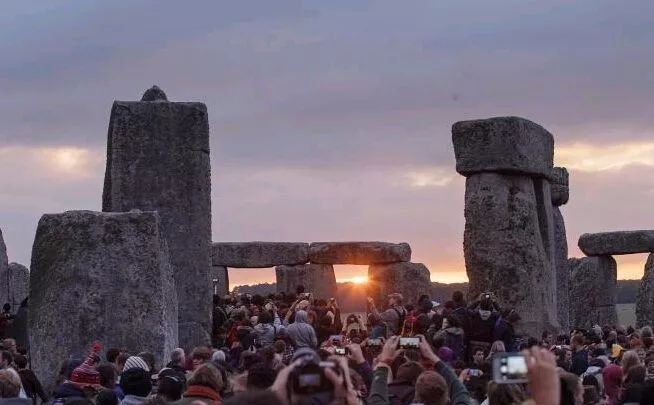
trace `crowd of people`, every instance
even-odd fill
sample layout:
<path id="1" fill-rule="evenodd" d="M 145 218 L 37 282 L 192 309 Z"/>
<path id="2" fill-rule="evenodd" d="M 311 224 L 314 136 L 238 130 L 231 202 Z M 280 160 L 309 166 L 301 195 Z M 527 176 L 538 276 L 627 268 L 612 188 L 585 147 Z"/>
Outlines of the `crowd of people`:
<path id="1" fill-rule="evenodd" d="M 336 299 L 315 297 L 299 286 L 295 294 L 214 297 L 212 343 L 188 351 L 178 348 L 161 365 L 150 352 L 131 353 L 121 348 L 104 348 L 95 343 L 85 359 L 64 359 L 54 390 L 45 390 L 29 366 L 29 354 L 9 337 L 2 342 L 0 381 L 0 405 L 34 405 L 41 403 L 60 405 L 160 405 L 279 404 L 458 405 L 481 404 L 593 405 L 654 404 L 654 338 L 651 328 L 596 327 L 558 335 L 546 332 L 537 338 L 515 335 L 521 318 L 513 309 L 500 307 L 492 293 L 484 293 L 468 304 L 462 292 L 455 292 L 451 300 L 440 305 L 425 296 L 408 303 L 401 294 L 392 294 L 382 303 L 369 298 L 366 313 L 343 315 Z M 520 352 L 526 368 L 523 380 L 500 380 L 495 360 L 509 352 Z"/>

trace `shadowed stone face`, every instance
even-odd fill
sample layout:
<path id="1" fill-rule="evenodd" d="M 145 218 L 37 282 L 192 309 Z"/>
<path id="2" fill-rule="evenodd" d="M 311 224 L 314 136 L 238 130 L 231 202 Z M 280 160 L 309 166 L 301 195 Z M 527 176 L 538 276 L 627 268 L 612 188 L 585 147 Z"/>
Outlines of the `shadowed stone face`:
<path id="1" fill-rule="evenodd" d="M 567 169 L 562 167 L 554 167 L 551 174 L 550 178 L 552 201 L 553 206 L 559 206 L 564 205 L 568 202 L 569 198 L 569 175 Z"/>
<path id="2" fill-rule="evenodd" d="M 406 243 L 401 243 L 397 244 L 382 242 L 319 242 L 310 244 L 309 251 L 309 259 L 311 263 L 339 264 L 365 265 L 379 263 L 408 262 L 411 258 L 411 247 Z"/>
<path id="3" fill-rule="evenodd" d="M 163 100 L 159 89 L 154 88 L 147 91 L 143 98 L 156 101 L 114 102 L 112 109 L 108 133 L 107 160 L 103 198 L 103 212 L 123 212 L 135 209 L 159 212 L 164 233 L 168 243 L 179 298 L 180 344 L 186 349 L 209 341 L 212 294 L 210 275 L 211 222 L 209 135 L 207 110 L 203 103 L 185 102 L 170 102 Z"/>
<path id="4" fill-rule="evenodd" d="M 337 285 L 334 270 L 332 265 L 324 264 L 303 264 L 305 265 L 287 266 L 279 266 L 275 268 L 277 284 L 277 292 L 291 292 L 295 293 L 297 286 L 303 285 L 306 292 L 311 292 L 315 298 L 321 298 L 326 299 L 336 296 Z"/>
<path id="5" fill-rule="evenodd" d="M 557 298 L 558 318 L 562 330 L 566 331 L 569 330 L 569 295 L 570 269 L 568 261 L 568 251 L 565 225 L 563 217 L 559 207 L 553 206 L 553 214 L 555 249 L 556 285 Z"/>
<path id="6" fill-rule="evenodd" d="M 570 277 L 571 281 L 570 286 L 570 326 L 574 328 L 583 328 L 588 329 L 596 324 L 601 326 L 617 324 L 616 296 L 617 276 L 617 264 L 611 256 L 599 256 L 597 257 L 587 257 L 579 259 L 569 259 L 571 271 Z"/>
<path id="7" fill-rule="evenodd" d="M 46 214 L 39 221 L 32 252 L 29 312 L 29 323 L 32 365 L 47 390 L 51 389 L 62 360 L 72 356 L 84 358 L 95 340 L 102 342 L 104 348 L 123 347 L 133 354 L 146 349 L 154 354 L 159 364 L 163 364 L 177 345 L 177 299 L 168 252 L 159 216 L 156 212 L 103 213 L 87 211 L 71 211 L 60 214 Z"/>
<path id="8" fill-rule="evenodd" d="M 452 126 L 452 137 L 456 160 L 456 171 L 465 176 L 482 172 L 494 172 L 549 177 L 553 166 L 554 139 L 552 135 L 540 125 L 520 117 L 497 117 L 493 118 L 458 122 Z"/>
<path id="9" fill-rule="evenodd" d="M 654 254 L 650 254 L 647 260 L 644 273 L 637 296 L 636 305 L 636 312 L 637 326 L 640 327 L 654 324 Z"/>
<path id="10" fill-rule="evenodd" d="M 1 297 L 0 305 L 4 305 L 5 302 L 7 302 L 7 294 L 8 284 L 6 275 L 8 270 L 8 259 L 7 255 L 6 246 L 3 237 L 2 231 L 0 228 L 0 299 Z"/>
<path id="11" fill-rule="evenodd" d="M 615 255 L 654 252 L 654 230 L 638 230 L 636 231 L 623 231 L 596 233 L 588 233 L 581 235 L 578 245 L 582 252 L 589 256 Z"/>

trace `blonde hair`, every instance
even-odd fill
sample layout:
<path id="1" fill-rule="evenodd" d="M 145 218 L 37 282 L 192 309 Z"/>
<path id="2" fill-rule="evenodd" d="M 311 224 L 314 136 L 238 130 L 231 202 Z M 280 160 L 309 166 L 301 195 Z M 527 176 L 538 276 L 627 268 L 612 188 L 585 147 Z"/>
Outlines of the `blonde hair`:
<path id="1" fill-rule="evenodd" d="M 494 342 L 493 342 L 488 355 L 486 358 L 488 360 L 492 359 L 493 355 L 497 353 L 501 353 L 506 352 L 506 349 L 504 344 L 502 340 L 498 340 Z"/>
<path id="2" fill-rule="evenodd" d="M 21 381 L 19 376 L 14 370 L 10 369 L 6 369 L 4 370 L 0 370 L 0 398 L 14 398 L 19 396 L 21 385 Z"/>
<path id="3" fill-rule="evenodd" d="M 629 350 L 624 353 L 622 357 L 621 364 L 623 375 L 626 376 L 629 370 L 633 367 L 641 364 L 640 359 L 637 352 L 632 350 Z"/>

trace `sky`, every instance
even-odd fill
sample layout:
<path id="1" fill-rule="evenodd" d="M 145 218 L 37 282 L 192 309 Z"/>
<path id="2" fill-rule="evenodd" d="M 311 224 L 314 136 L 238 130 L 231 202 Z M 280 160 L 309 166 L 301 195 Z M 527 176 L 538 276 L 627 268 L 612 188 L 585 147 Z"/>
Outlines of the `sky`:
<path id="1" fill-rule="evenodd" d="M 575 243 L 583 232 L 653 228 L 654 168 L 654 1 L 633 1 L 417 0 L 409 2 L 340 0 L 326 1 L 166 1 L 8 0 L 0 14 L 0 174 L 0 224 L 11 260 L 29 265 L 36 224 L 42 214 L 75 209 L 100 210 L 110 107 L 114 100 L 139 100 L 144 90 L 155 83 L 165 90 L 170 101 L 203 101 L 208 107 L 211 132 L 212 190 L 212 229 L 214 241 L 279 241 L 376 240 L 411 243 L 414 261 L 427 264 L 434 282 L 466 281 L 462 247 L 463 227 L 464 178 L 455 172 L 450 126 L 456 121 L 506 115 L 523 116 L 542 125 L 555 135 L 555 163 L 570 169 L 570 202 L 563 208 L 571 257 L 581 255 Z M 274 280 L 274 270 L 233 270 L 229 271 L 232 285 Z M 645 255 L 619 257 L 619 278 L 641 278 Z M 338 266 L 337 277 L 342 280 L 367 274 L 365 267 Z"/>

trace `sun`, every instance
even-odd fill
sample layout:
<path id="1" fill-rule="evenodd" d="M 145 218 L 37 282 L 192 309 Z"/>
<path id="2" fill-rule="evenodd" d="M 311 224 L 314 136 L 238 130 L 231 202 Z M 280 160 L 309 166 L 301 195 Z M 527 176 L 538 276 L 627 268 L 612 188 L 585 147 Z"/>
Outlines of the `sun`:
<path id="1" fill-rule="evenodd" d="M 356 277 L 352 277 L 349 281 L 355 284 L 363 284 L 367 283 L 368 280 L 367 277 L 363 276 L 354 276 Z"/>

